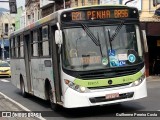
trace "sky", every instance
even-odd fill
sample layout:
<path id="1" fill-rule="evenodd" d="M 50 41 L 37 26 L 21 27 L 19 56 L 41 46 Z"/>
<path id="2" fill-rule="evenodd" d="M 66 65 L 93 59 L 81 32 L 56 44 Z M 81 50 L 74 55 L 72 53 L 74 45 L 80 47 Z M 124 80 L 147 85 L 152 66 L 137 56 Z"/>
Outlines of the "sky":
<path id="1" fill-rule="evenodd" d="M 16 0 L 17 4 L 17 8 L 21 6 L 23 6 L 23 8 L 25 4 L 25 0 Z M 9 3 L 0 2 L 0 8 L 5 8 L 9 10 Z M 10 1 L 8 0 L 0 0 L 1 1 Z"/>

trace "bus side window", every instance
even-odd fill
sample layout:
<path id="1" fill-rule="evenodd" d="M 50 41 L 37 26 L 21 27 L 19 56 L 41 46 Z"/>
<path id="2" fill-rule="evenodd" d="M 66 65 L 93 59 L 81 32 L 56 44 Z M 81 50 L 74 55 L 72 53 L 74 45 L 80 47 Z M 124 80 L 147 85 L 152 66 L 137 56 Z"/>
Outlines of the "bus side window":
<path id="1" fill-rule="evenodd" d="M 16 56 L 17 58 L 20 57 L 20 36 L 18 34 L 16 44 Z"/>
<path id="2" fill-rule="evenodd" d="M 24 57 L 24 52 L 23 43 L 24 45 L 23 39 L 23 35 L 21 35 L 20 38 L 20 56 L 21 58 Z"/>
<path id="3" fill-rule="evenodd" d="M 42 28 L 39 28 L 38 31 L 38 41 L 39 45 L 38 46 L 38 50 L 39 56 L 43 56 L 42 41 Z"/>
<path id="4" fill-rule="evenodd" d="M 32 47 L 32 56 L 38 56 L 38 40 L 37 31 L 35 31 L 37 30 L 33 31 L 32 38 L 31 49 Z"/>
<path id="5" fill-rule="evenodd" d="M 42 55 L 45 56 L 49 56 L 49 33 L 48 26 L 43 26 L 42 29 L 42 47 L 43 51 L 42 49 Z"/>

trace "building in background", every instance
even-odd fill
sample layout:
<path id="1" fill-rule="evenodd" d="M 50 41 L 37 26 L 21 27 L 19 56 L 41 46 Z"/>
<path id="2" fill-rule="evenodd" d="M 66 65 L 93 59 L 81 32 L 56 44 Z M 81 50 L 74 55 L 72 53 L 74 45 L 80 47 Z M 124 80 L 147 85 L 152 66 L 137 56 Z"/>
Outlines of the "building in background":
<path id="1" fill-rule="evenodd" d="M 25 0 L 25 4 L 26 18 L 26 25 L 32 24 L 34 22 L 40 19 L 41 17 L 40 4 L 40 0 Z"/>
<path id="2" fill-rule="evenodd" d="M 158 5 L 154 5 L 153 1 L 155 0 L 142 0 L 142 9 L 140 18 L 141 22 L 141 25 L 142 29 L 146 31 L 147 42 L 148 44 L 148 54 L 146 56 L 146 67 L 147 71 L 145 72 L 148 73 L 150 75 L 155 74 L 154 65 L 155 63 L 157 58 L 160 57 L 160 51 L 159 53 L 160 49 L 160 16 L 157 15 L 156 12 L 157 9 L 160 9 L 160 6 Z"/>
<path id="3" fill-rule="evenodd" d="M 4 59 L 9 58 L 9 34 L 15 30 L 15 15 L 12 15 L 8 12 L 0 12 L 0 49 L 1 47 L 0 52 L 0 58 L 1 60 L 3 55 L 5 57 L 3 57 Z"/>
<path id="4" fill-rule="evenodd" d="M 40 0 L 40 6 L 41 12 L 41 16 L 44 17 L 50 14 L 51 14 L 56 11 L 62 9 L 66 8 L 70 8 L 71 6 L 71 1 L 75 1 L 73 0 L 64 0 L 63 2 L 63 0 L 56 1 L 52 0 Z M 65 1 L 65 3 L 64 5 L 64 1 Z"/>
<path id="5" fill-rule="evenodd" d="M 114 5 L 118 4 L 122 4 L 122 0 L 99 0 L 100 2 L 100 4 L 114 4 Z"/>
<path id="6" fill-rule="evenodd" d="M 99 4 L 99 0 L 78 0 L 78 6 L 86 6 Z"/>
<path id="7" fill-rule="evenodd" d="M 56 0 L 58 1 L 50 0 L 40 0 L 40 6 L 41 12 L 41 16 L 44 17 L 58 10 L 66 8 L 78 7 L 83 6 L 91 5 L 95 5 L 99 3 L 99 0 Z"/>
<path id="8" fill-rule="evenodd" d="M 25 19 L 26 15 L 25 16 L 26 13 L 23 7 L 22 6 L 18 8 L 17 9 L 17 14 L 15 16 L 15 30 L 17 30 L 21 28 L 24 28 L 26 25 L 26 17 Z"/>
<path id="9" fill-rule="evenodd" d="M 40 0 L 40 6 L 41 12 L 41 16 L 44 17 L 54 12 L 55 10 L 55 2 L 54 1 L 46 0 Z"/>

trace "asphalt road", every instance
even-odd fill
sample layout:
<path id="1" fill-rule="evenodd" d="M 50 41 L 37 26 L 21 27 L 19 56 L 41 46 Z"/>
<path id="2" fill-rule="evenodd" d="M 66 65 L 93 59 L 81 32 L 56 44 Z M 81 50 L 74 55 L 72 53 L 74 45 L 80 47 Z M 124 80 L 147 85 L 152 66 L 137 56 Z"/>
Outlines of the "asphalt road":
<path id="1" fill-rule="evenodd" d="M 108 120 L 111 118 L 113 119 L 111 120 L 118 119 L 122 119 L 122 117 L 112 117 L 114 116 L 118 113 L 127 113 L 131 112 L 131 113 L 139 111 L 141 112 L 148 111 L 154 112 L 155 111 L 160 111 L 160 77 L 155 79 L 149 78 L 151 79 L 147 81 L 148 95 L 148 96 L 149 97 L 134 101 L 131 101 L 115 105 L 111 105 L 92 107 L 83 108 L 73 109 L 63 109 L 59 112 L 55 112 L 50 109 L 50 104 L 47 102 L 43 100 L 33 96 L 29 96 L 29 98 L 23 98 L 21 95 L 20 90 L 11 84 L 10 79 L 11 78 L 2 78 L 1 76 L 0 81 L 0 92 L 1 92 L 9 97 L 14 100 L 21 104 L 32 111 L 46 111 L 42 113 L 44 114 L 48 114 L 52 116 L 54 116 L 54 120 L 58 119 L 56 120 L 63 119 L 61 120 L 70 119 L 83 119 L 87 120 L 94 119 L 103 119 Z M 141 118 L 136 117 L 133 119 L 138 119 L 136 120 L 143 119 L 147 120 L 155 119 L 160 119 L 157 117 L 139 117 Z M 48 120 L 53 120 L 53 117 L 44 117 Z M 126 119 L 127 120 L 132 119 L 132 117 L 126 117 L 122 120 Z"/>

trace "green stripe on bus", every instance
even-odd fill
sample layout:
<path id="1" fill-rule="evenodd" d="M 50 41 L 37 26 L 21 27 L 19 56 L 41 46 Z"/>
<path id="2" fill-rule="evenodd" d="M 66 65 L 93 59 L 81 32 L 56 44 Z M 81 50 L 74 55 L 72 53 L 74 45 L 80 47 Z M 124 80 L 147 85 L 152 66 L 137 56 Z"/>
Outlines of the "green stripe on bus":
<path id="1" fill-rule="evenodd" d="M 136 81 L 136 80 L 142 76 L 142 74 L 143 73 L 139 72 L 138 73 L 131 75 L 120 77 L 111 78 L 105 79 L 97 79 L 89 80 L 75 79 L 74 82 L 75 84 L 85 87 L 94 87 L 105 86 L 109 86 L 108 81 L 111 80 L 112 80 L 112 84 L 110 85 L 115 85 L 127 83 Z"/>

